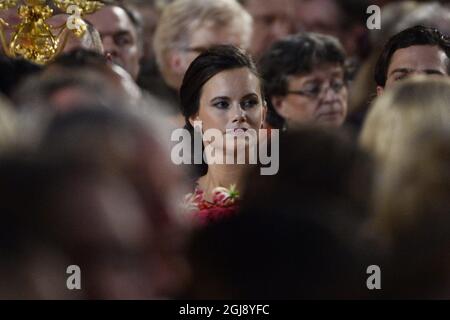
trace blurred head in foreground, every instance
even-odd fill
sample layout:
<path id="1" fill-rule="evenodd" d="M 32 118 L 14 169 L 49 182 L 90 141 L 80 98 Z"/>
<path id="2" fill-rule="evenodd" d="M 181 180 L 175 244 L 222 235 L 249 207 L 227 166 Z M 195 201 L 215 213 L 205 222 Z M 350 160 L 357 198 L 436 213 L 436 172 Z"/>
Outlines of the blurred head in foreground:
<path id="1" fill-rule="evenodd" d="M 444 127 L 450 122 L 450 80 L 444 78 L 419 76 L 415 78 L 409 79 L 394 87 L 376 100 L 373 105 L 365 121 L 360 138 L 360 143 L 367 151 L 371 152 L 378 164 L 382 165 L 392 158 L 397 156 L 396 153 L 400 152 L 402 144 L 425 126 Z"/>
<path id="2" fill-rule="evenodd" d="M 16 272 L 18 279 L 30 279 L 31 283 L 28 293 L 37 298 L 144 299 L 171 297 L 175 295 L 183 284 L 185 273 L 184 263 L 179 250 L 184 235 L 182 223 L 173 206 L 173 196 L 177 198 L 175 183 L 181 178 L 171 165 L 166 151 L 158 142 L 159 129 L 146 123 L 129 113 L 101 108 L 77 110 L 57 115 L 47 126 L 36 151 L 22 155 L 13 155 L 0 161 L 1 191 L 8 200 L 2 202 L 3 212 L 13 220 L 11 224 L 20 226 L 10 231 L 14 234 L 3 240 L 18 239 L 10 243 L 6 242 L 5 246 L 19 246 L 18 255 L 14 260 L 20 267 Z M 70 265 L 80 266 L 82 274 L 82 290 L 69 292 L 66 287 L 66 268 Z M 2 261 L 10 257 L 10 251 L 4 250 Z M 28 285 L 20 280 L 17 285 Z M 32 250 L 36 245 L 40 250 Z M 18 235 L 14 230 L 21 230 Z"/>
<path id="3" fill-rule="evenodd" d="M 210 298 L 221 299 L 331 299 L 364 297 L 367 292 L 364 278 L 367 265 L 361 252 L 372 253 L 362 237 L 362 227 L 367 218 L 367 199 L 370 194 L 370 162 L 351 140 L 334 132 L 306 128 L 298 131 L 293 130 L 280 138 L 280 172 L 274 176 L 261 176 L 257 169 L 248 178 L 249 182 L 243 199 L 242 210 L 239 214 L 209 226 L 194 235 L 190 248 L 190 257 L 193 273 L 193 283 L 189 296 L 200 299 Z"/>
<path id="4" fill-rule="evenodd" d="M 450 238 L 449 234 L 450 218 L 450 125 L 447 121 L 447 128 L 432 125 L 415 132 L 401 145 L 396 146 L 399 150 L 386 166 L 381 177 L 377 183 L 374 204 L 376 213 L 374 226 L 389 251 L 389 268 L 383 273 L 386 278 L 384 289 L 389 297 L 397 299 L 448 299 L 450 295 Z"/>

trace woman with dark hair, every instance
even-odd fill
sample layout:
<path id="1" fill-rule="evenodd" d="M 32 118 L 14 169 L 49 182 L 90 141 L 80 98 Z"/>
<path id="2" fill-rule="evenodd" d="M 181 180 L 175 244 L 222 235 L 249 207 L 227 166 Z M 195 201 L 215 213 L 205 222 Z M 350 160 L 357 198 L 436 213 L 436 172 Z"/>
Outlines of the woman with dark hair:
<path id="1" fill-rule="evenodd" d="M 193 137 L 196 133 L 201 133 L 203 140 L 204 160 L 208 165 L 203 164 L 200 177 L 196 182 L 195 192 L 186 198 L 188 206 L 202 218 L 208 220 L 236 212 L 236 200 L 243 183 L 243 173 L 248 166 L 251 150 L 255 150 L 258 144 L 258 137 L 256 133 L 262 126 L 265 117 L 266 107 L 263 96 L 261 82 L 254 63 L 250 57 L 241 50 L 233 46 L 218 46 L 208 50 L 195 59 L 186 72 L 180 92 L 180 97 L 183 115 L 186 121 L 186 127 Z M 249 157 L 244 160 L 245 165 L 239 164 L 236 155 L 243 151 Z M 211 140 L 211 131 L 218 133 Z M 222 155 L 217 158 L 212 159 L 213 155 Z M 194 159 L 200 156 L 194 154 Z"/>
<path id="2" fill-rule="evenodd" d="M 260 67 L 268 103 L 267 125 L 276 128 L 296 127 L 305 123 L 331 127 L 339 127 L 344 123 L 347 114 L 348 94 L 346 64 L 346 57 L 343 47 L 335 37 L 314 33 L 301 33 L 277 41 L 262 58 L 260 62 Z"/>

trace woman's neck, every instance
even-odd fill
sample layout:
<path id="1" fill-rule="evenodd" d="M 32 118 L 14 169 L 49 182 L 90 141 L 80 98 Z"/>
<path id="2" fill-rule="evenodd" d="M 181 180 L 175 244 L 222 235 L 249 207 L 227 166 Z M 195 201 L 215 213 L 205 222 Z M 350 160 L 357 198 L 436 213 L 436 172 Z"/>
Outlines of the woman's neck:
<path id="1" fill-rule="evenodd" d="M 213 190 L 218 187 L 230 188 L 231 185 L 234 185 L 239 192 L 243 186 L 244 173 L 248 168 L 248 166 L 242 165 L 209 165 L 207 174 L 199 179 L 198 183 L 201 190 L 203 189 L 206 200 L 211 200 Z"/>

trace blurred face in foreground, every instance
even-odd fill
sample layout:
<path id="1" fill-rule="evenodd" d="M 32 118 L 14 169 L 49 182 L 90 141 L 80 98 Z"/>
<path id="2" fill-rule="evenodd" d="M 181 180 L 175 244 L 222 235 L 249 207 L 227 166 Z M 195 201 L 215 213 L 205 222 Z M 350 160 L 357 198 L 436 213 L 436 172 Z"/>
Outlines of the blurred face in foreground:
<path id="1" fill-rule="evenodd" d="M 70 174 L 59 184 L 59 188 L 51 194 L 50 220 L 57 225 L 56 236 L 64 245 L 74 264 L 81 267 L 83 292 L 88 299 L 149 299 L 173 297 L 183 285 L 186 276 L 183 260 L 179 250 L 184 232 L 176 218 L 172 205 L 175 186 L 181 180 L 165 156 L 165 151 L 143 132 L 129 136 L 92 136 L 92 143 L 87 142 L 83 152 L 95 154 L 92 157 L 105 157 L 109 160 L 108 167 L 102 166 L 102 171 Z M 78 137 L 83 140 L 83 135 L 73 135 L 72 139 Z M 124 137 L 124 141 L 117 141 L 120 137 Z"/>

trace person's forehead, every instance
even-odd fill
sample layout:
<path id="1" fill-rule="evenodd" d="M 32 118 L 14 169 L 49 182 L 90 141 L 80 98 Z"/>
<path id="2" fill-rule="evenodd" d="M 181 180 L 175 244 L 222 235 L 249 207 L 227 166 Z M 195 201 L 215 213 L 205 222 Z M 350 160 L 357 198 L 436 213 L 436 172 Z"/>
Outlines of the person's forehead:
<path id="1" fill-rule="evenodd" d="M 242 68 L 222 71 L 215 75 L 207 82 L 205 84 L 203 88 L 203 92 L 206 93 L 205 96 L 226 96 L 234 94 L 247 94 L 254 93 L 259 94 L 260 83 L 258 77 L 253 74 L 248 68 Z"/>
<path id="2" fill-rule="evenodd" d="M 392 56 L 388 69 L 388 73 L 398 68 L 415 69 L 438 69 L 445 70 L 448 59 L 444 51 L 437 46 L 425 45 L 416 45 L 396 50 Z"/>
<path id="3" fill-rule="evenodd" d="M 304 19 L 306 19 L 311 21 L 334 20 L 329 17 L 338 18 L 340 17 L 340 11 L 335 1 L 331 0 L 316 0 L 312 1 L 306 1 L 298 3 L 297 9 L 300 16 Z"/>
<path id="4" fill-rule="evenodd" d="M 93 14 L 86 17 L 86 19 L 92 23 L 99 32 L 101 34 L 114 33 L 120 31 L 127 31 L 134 32 L 135 28 L 127 13 L 121 8 L 116 6 L 107 6 Z"/>
<path id="5" fill-rule="evenodd" d="M 280 0 L 276 1 L 258 0 L 248 0 L 245 6 L 251 15 L 256 17 L 260 16 L 275 15 L 285 14 L 293 5 L 293 0 Z"/>
<path id="6" fill-rule="evenodd" d="M 242 47 L 244 45 L 242 32 L 232 24 L 225 26 L 216 26 L 209 24 L 205 24 L 200 26 L 192 31 L 190 37 L 190 45 L 193 47 L 210 47 L 216 45 L 228 44 Z"/>

